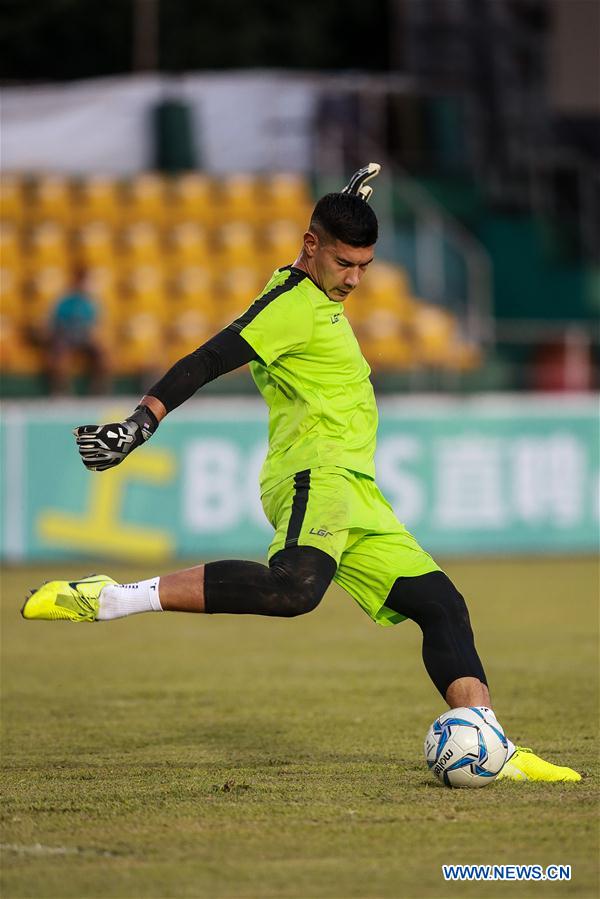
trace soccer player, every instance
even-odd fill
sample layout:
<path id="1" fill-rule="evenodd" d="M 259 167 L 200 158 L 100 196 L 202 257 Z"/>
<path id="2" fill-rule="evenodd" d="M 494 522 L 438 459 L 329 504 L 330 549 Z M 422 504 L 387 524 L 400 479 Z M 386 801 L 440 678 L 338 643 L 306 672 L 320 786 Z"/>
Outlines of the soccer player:
<path id="1" fill-rule="evenodd" d="M 454 584 L 400 522 L 376 485 L 374 468 L 377 410 L 368 367 L 344 312 L 344 304 L 371 264 L 378 235 L 378 221 L 367 201 L 372 189 L 365 183 L 380 170 L 373 163 L 358 171 L 344 191 L 323 196 L 316 204 L 297 260 L 275 271 L 262 293 L 239 318 L 195 351 L 178 361 L 149 391 L 125 422 L 80 426 L 74 431 L 82 461 L 88 469 L 100 472 L 117 465 L 152 436 L 165 416 L 214 378 L 248 363 L 258 388 L 269 407 L 269 448 L 260 478 L 263 509 L 275 532 L 268 554 L 268 565 L 236 560 L 211 562 L 132 584 L 119 584 L 106 575 L 94 575 L 78 581 L 51 581 L 31 593 L 21 612 L 26 619 L 104 621 L 142 612 L 165 611 L 295 616 L 314 610 L 332 580 L 344 588 L 376 623 L 388 627 L 410 618 L 423 630 L 423 663 L 433 683 L 451 708 L 470 706 L 489 710 L 490 700 L 485 672 L 476 650 L 466 604 Z M 500 775 L 514 780 L 577 781 L 581 776 L 570 768 L 556 766 L 509 742 L 509 758 Z"/>

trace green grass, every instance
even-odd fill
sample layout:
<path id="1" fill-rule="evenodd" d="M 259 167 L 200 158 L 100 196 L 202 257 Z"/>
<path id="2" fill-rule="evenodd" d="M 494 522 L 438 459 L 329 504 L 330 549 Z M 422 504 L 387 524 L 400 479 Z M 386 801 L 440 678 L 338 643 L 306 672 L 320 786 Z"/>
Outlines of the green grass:
<path id="1" fill-rule="evenodd" d="M 408 622 L 389 630 L 376 627 L 339 589 L 332 590 L 314 614 L 290 621 L 236 616 L 146 615 L 95 626 L 23 621 L 17 613 L 26 588 L 57 574 L 80 575 L 83 567 L 7 570 L 3 577 L 3 898 L 145 897 L 298 897 L 369 897 L 595 896 L 597 892 L 597 623 L 595 617 L 598 573 L 591 559 L 452 562 L 446 568 L 469 598 L 479 649 L 488 670 L 497 714 L 513 739 L 586 773 L 579 785 L 494 784 L 481 791 L 450 791 L 435 783 L 421 757 L 424 733 L 444 705 L 423 672 L 418 628 Z M 443 883 L 441 863 L 570 863 L 574 876 L 569 883 Z M 124 579 L 154 573 L 112 566 L 111 574 Z"/>

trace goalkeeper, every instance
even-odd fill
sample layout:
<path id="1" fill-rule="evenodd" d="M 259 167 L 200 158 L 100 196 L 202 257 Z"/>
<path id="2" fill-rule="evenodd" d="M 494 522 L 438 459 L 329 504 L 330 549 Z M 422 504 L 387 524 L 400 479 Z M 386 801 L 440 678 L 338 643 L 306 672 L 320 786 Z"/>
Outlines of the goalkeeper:
<path id="1" fill-rule="evenodd" d="M 326 195 L 317 202 L 296 261 L 275 271 L 262 293 L 240 317 L 198 349 L 180 360 L 152 387 L 129 418 L 119 423 L 76 427 L 75 437 L 85 467 L 100 472 L 116 466 L 151 437 L 165 416 L 210 381 L 247 363 L 269 409 L 269 448 L 260 479 L 263 509 L 275 532 L 268 554 L 268 565 L 238 560 L 216 561 L 131 584 L 120 584 L 102 574 L 77 581 L 52 581 L 32 592 L 21 612 L 26 619 L 101 621 L 149 611 L 249 614 L 290 617 L 310 612 L 318 605 L 332 580 L 342 586 L 377 624 L 388 627 L 409 618 L 416 622 L 423 632 L 423 660 L 429 676 L 450 707 L 490 707 L 486 675 L 476 650 L 466 604 L 453 583 L 396 517 L 374 480 L 377 410 L 368 367 L 344 311 L 344 303 L 372 263 L 379 225 L 368 201 L 372 188 L 366 183 L 380 171 L 374 162 L 357 172 L 343 191 Z M 581 779 L 575 771 L 549 763 L 509 742 L 509 759 L 499 776 L 519 780 L 565 781 Z"/>

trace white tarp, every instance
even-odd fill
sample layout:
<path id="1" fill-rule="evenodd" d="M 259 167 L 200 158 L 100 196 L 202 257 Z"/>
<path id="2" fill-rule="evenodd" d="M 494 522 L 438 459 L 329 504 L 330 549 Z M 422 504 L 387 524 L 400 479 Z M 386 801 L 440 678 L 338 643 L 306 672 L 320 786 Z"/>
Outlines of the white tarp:
<path id="1" fill-rule="evenodd" d="M 307 171 L 311 168 L 311 134 L 316 98 L 315 86 L 310 76 L 271 71 L 188 75 L 176 79 L 152 75 L 96 79 L 58 84 L 9 88 L 2 91 L 1 163 L 5 170 L 35 171 L 40 169 L 75 173 L 98 172 L 124 175 L 150 167 L 152 161 L 151 112 L 154 105 L 166 97 L 176 97 L 189 103 L 192 112 L 196 145 L 202 166 L 209 172 L 278 170 Z"/>

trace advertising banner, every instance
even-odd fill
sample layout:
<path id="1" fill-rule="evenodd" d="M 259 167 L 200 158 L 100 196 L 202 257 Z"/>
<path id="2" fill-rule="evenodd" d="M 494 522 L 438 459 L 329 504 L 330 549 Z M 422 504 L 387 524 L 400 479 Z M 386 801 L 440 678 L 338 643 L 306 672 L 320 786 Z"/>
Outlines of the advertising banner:
<path id="1" fill-rule="evenodd" d="M 77 424 L 120 420 L 135 406 L 131 401 L 5 404 L 0 432 L 2 452 L 1 555 L 8 561 L 89 557 L 157 561 L 175 557 L 199 560 L 220 557 L 264 557 L 272 532 L 262 513 L 257 478 L 266 450 L 266 411 L 260 401 L 227 398 L 192 401 L 170 415 L 149 443 L 139 449 L 119 467 L 103 473 L 88 472 L 80 462 L 71 430 Z M 599 438 L 597 397 L 505 397 L 462 399 L 397 398 L 381 400 L 376 479 L 400 518 L 428 550 L 437 555 L 597 551 L 599 527 Z"/>

